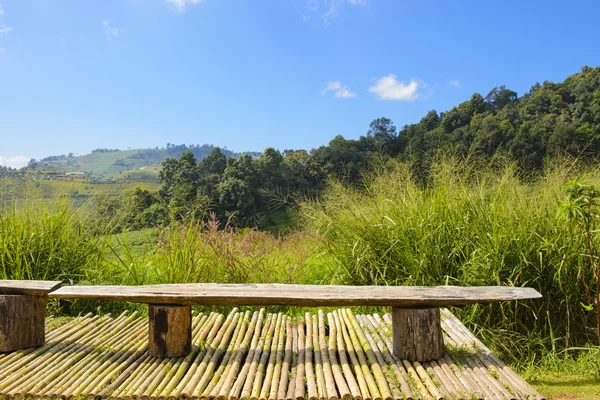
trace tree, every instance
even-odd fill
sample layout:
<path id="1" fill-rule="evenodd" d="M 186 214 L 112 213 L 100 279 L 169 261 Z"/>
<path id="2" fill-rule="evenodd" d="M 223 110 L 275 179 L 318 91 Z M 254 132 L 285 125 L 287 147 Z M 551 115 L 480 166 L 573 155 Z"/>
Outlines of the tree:
<path id="1" fill-rule="evenodd" d="M 574 180 L 569 183 L 569 185 L 564 188 L 565 198 L 561 201 L 559 211 L 562 216 L 569 222 L 572 229 L 584 238 L 586 256 L 589 260 L 589 271 L 581 270 L 573 271 L 579 279 L 583 281 L 584 288 L 590 304 L 584 306 L 590 311 L 596 308 L 598 345 L 600 345 L 600 253 L 597 246 L 596 234 L 598 233 L 600 218 L 600 189 L 593 185 L 586 184 L 580 180 Z M 586 275 L 587 277 L 590 271 L 595 283 L 595 290 L 592 292 L 586 282 Z"/>

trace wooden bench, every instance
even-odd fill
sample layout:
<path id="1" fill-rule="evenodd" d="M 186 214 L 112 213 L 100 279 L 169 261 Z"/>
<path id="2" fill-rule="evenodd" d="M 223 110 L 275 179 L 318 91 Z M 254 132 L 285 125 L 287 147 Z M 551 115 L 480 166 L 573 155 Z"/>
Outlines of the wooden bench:
<path id="1" fill-rule="evenodd" d="M 61 286 L 61 281 L 38 281 L 0 280 L 0 353 L 31 347 L 41 346 L 45 344 L 45 327 L 46 307 L 49 293 Z"/>
<path id="2" fill-rule="evenodd" d="M 502 287 L 463 287 L 449 286 L 427 287 L 385 286 L 343 286 L 264 284 L 180 284 L 133 286 L 75 286 L 63 287 L 49 294 L 50 299 L 80 299 L 137 302 L 149 304 L 149 355 L 156 357 L 175 357 L 189 353 L 191 341 L 191 305 L 225 305 L 248 306 L 280 305 L 313 307 L 318 306 L 392 306 L 393 348 L 396 357 L 413 361 L 427 361 L 441 358 L 443 354 L 443 341 L 439 307 L 540 298 L 540 294 L 532 288 Z"/>

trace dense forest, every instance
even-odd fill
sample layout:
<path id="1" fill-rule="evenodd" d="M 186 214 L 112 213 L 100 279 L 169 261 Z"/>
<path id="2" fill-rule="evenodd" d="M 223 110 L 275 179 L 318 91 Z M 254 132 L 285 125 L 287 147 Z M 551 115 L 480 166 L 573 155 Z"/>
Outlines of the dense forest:
<path id="1" fill-rule="evenodd" d="M 562 155 L 592 159 L 596 158 L 600 149 L 600 68 L 583 67 L 581 72 L 571 76 L 561 83 L 546 82 L 534 85 L 522 96 L 504 86 L 496 87 L 484 96 L 476 92 L 466 101 L 445 112 L 430 111 L 418 123 L 407 125 L 398 130 L 390 119 L 383 117 L 372 121 L 365 135 L 355 140 L 337 136 L 326 145 L 312 150 L 286 150 L 282 152 L 268 147 L 258 158 L 246 153 L 234 158 L 218 147 L 211 149 L 210 154 L 199 161 L 194 151 L 184 151 L 179 158 L 165 158 L 159 175 L 162 186 L 158 193 L 137 190 L 122 198 L 99 198 L 100 211 L 108 214 L 118 208 L 128 210 L 121 227 L 138 228 L 164 222 L 173 218 L 202 217 L 213 211 L 219 219 L 231 219 L 239 226 L 258 225 L 272 210 L 288 207 L 297 197 L 317 194 L 332 176 L 352 184 L 360 184 L 362 171 L 368 169 L 373 160 L 383 156 L 410 162 L 414 174 L 426 181 L 431 162 L 440 153 L 461 157 L 489 158 L 500 153 L 517 163 L 524 171 L 539 170 L 547 159 Z"/>

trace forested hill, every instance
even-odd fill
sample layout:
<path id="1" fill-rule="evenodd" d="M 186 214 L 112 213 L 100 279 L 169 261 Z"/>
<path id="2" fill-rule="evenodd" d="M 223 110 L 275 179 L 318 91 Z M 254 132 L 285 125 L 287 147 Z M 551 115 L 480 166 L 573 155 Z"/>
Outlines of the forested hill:
<path id="1" fill-rule="evenodd" d="M 392 141 L 401 153 L 418 159 L 426 155 L 431 155 L 440 149 L 448 149 L 463 155 L 469 152 L 490 156 L 499 150 L 505 151 L 515 160 L 527 167 L 540 167 L 545 157 L 552 157 L 562 153 L 567 153 L 574 156 L 597 156 L 600 149 L 600 68 L 583 67 L 581 72 L 571 76 L 561 83 L 544 82 L 533 85 L 529 91 L 520 97 L 513 91 L 503 86 L 494 88 L 484 97 L 476 92 L 469 100 L 444 113 L 430 112 L 418 123 L 405 126 Z"/>
<path id="2" fill-rule="evenodd" d="M 33 169 L 50 171 L 69 172 L 80 171 L 100 176 L 108 176 L 145 167 L 157 166 L 167 157 L 179 157 L 184 151 L 191 151 L 197 159 L 201 159 L 210 154 L 215 146 L 209 144 L 199 145 L 175 145 L 167 142 L 166 147 L 150 149 L 131 149 L 127 150 L 111 149 L 95 149 L 89 154 L 78 156 L 72 154 L 52 156 L 37 160 L 31 160 L 25 169 Z M 220 149 L 228 156 L 237 157 L 242 154 L 225 149 Z M 251 153 L 255 157 L 261 153 Z"/>
<path id="3" fill-rule="evenodd" d="M 160 176 L 162 187 L 156 200 L 171 215 L 187 215 L 208 210 L 216 212 L 219 218 L 233 217 L 239 225 L 253 224 L 258 216 L 279 205 L 284 205 L 294 194 L 319 191 L 330 176 L 343 177 L 347 182 L 360 184 L 362 171 L 374 157 L 383 154 L 411 162 L 414 172 L 421 177 L 426 177 L 431 160 L 440 152 L 460 156 L 472 155 L 481 160 L 500 151 L 529 170 L 541 167 L 546 158 L 567 154 L 581 158 L 596 158 L 600 149 L 600 68 L 583 67 L 581 72 L 571 76 L 561 83 L 536 84 L 522 96 L 504 86 L 493 88 L 486 96 L 476 93 L 468 100 L 445 112 L 430 111 L 418 123 L 407 125 L 398 130 L 388 118 L 378 118 L 371 123 L 365 136 L 350 141 L 338 135 L 326 145 L 310 151 L 300 150 L 287 150 L 282 153 L 269 147 L 256 160 L 251 157 L 229 158 L 217 148 L 207 157 L 200 161 L 189 153 L 183 153 L 179 160 L 171 157 L 163 161 Z"/>

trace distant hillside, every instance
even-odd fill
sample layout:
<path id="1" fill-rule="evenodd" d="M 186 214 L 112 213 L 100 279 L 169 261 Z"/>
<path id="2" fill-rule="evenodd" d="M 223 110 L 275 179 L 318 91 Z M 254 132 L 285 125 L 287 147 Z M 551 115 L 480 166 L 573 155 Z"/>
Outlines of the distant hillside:
<path id="1" fill-rule="evenodd" d="M 215 146 L 206 144 L 202 145 L 173 145 L 169 143 L 166 148 L 142 149 L 121 150 L 115 149 L 97 149 L 88 154 L 80 156 L 75 156 L 71 154 L 46 157 L 40 160 L 32 160 L 24 170 L 36 170 L 66 172 L 80 171 L 95 175 L 116 178 L 124 175 L 135 176 L 133 175 L 146 176 L 144 180 L 151 179 L 151 175 L 157 173 L 157 167 L 166 157 L 173 157 L 177 158 L 185 151 L 192 151 L 197 160 L 201 160 L 212 152 Z M 225 149 L 221 150 L 228 156 L 237 157 L 242 154 Z M 248 153 L 256 157 L 261 153 L 253 152 Z M 143 168 L 152 166 L 156 168 Z M 145 169 L 137 173 L 141 168 Z"/>

